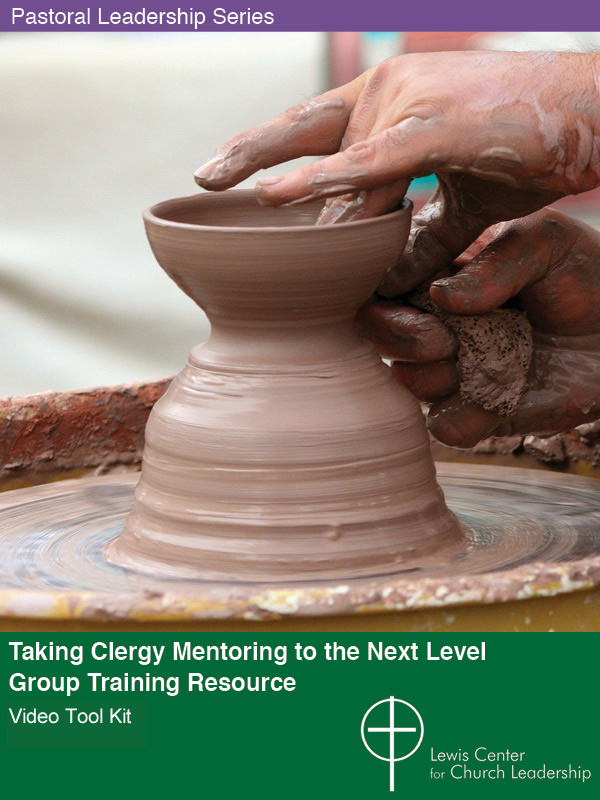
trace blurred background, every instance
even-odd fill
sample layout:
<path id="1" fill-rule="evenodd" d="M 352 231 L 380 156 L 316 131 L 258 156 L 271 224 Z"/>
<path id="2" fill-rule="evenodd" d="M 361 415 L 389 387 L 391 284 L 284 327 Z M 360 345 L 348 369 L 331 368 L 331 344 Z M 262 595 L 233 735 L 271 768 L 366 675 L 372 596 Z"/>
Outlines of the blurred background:
<path id="1" fill-rule="evenodd" d="M 600 33 L 479 33 L 176 33 L 140 34 L 48 33 L 0 34 L 0 146 L 1 158 L 0 236 L 0 396 L 152 380 L 180 370 L 191 347 L 206 337 L 209 327 L 200 310 L 171 283 L 155 262 L 142 229 L 141 210 L 159 200 L 196 192 L 192 173 L 224 139 L 332 86 L 340 85 L 388 56 L 404 52 L 462 49 L 598 49 Z M 600 227 L 600 192 L 560 201 L 564 210 Z M 418 209 L 436 185 L 433 177 L 413 182 L 410 195 Z M 279 175 L 290 167 L 282 166 L 269 171 Z"/>

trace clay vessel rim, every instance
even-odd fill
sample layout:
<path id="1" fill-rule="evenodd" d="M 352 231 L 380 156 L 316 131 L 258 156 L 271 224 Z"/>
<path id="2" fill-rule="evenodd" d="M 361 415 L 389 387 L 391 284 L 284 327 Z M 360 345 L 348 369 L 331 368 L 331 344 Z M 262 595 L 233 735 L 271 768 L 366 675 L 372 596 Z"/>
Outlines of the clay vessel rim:
<path id="1" fill-rule="evenodd" d="M 158 215 L 159 209 L 174 203 L 189 201 L 195 201 L 202 197 L 222 197 L 224 193 L 201 192 L 191 195 L 166 199 L 147 208 L 143 211 L 144 222 L 167 228 L 194 231 L 242 234 L 286 234 L 291 232 L 295 234 L 327 235 L 333 232 L 361 227 L 374 226 L 389 223 L 411 213 L 413 205 L 411 200 L 404 198 L 401 207 L 394 211 L 375 217 L 328 225 L 252 226 L 209 225 L 181 222 L 170 220 Z M 256 201 L 254 189 L 229 189 L 226 194 L 235 196 L 241 199 L 250 199 Z"/>

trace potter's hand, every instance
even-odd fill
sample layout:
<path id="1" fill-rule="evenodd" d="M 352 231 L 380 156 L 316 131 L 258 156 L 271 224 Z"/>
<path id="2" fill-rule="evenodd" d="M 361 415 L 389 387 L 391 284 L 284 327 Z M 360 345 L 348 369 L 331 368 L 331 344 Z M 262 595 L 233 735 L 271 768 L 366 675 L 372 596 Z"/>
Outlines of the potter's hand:
<path id="1" fill-rule="evenodd" d="M 457 347 L 451 332 L 433 316 L 386 300 L 363 308 L 360 316 L 365 334 L 385 356 L 394 359 L 394 375 L 419 398 L 431 403 L 427 424 L 434 437 L 451 446 L 469 447 L 488 436 L 532 433 L 551 434 L 600 418 L 600 233 L 553 210 L 545 209 L 525 218 L 499 225 L 484 234 L 466 254 L 455 262 L 454 275 L 435 280 L 430 287 L 430 297 L 441 309 L 458 314 L 478 314 L 495 309 L 511 298 L 526 312 L 533 329 L 534 352 L 526 389 L 514 416 L 506 418 L 472 404 L 463 403 L 458 394 Z"/>
<path id="2" fill-rule="evenodd" d="M 407 55 L 391 58 L 351 82 L 229 140 L 196 172 L 197 183 L 208 189 L 222 191 L 259 170 L 303 155 L 333 155 L 283 176 L 258 181 L 256 190 L 261 203 L 278 204 L 355 193 L 352 197 L 339 197 L 327 208 L 321 222 L 381 214 L 403 197 L 411 178 L 436 172 L 441 188 L 415 220 L 409 246 L 400 263 L 381 290 L 387 297 L 399 295 L 427 278 L 460 253 L 492 223 L 527 215 L 565 194 L 586 191 L 598 185 L 600 170 L 600 111 L 597 101 L 600 58 L 597 54 L 468 52 Z"/>

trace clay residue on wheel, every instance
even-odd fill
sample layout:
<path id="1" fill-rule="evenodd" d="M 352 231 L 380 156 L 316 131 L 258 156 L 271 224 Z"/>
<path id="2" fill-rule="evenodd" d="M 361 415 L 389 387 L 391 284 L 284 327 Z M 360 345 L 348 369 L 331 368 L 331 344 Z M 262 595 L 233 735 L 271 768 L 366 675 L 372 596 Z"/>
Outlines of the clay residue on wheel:
<path id="1" fill-rule="evenodd" d="M 596 480 L 554 473 L 488 466 L 438 464 L 438 474 L 450 506 L 473 532 L 465 534 L 462 551 L 437 557 L 424 568 L 350 580 L 293 581 L 264 583 L 190 580 L 128 571 L 108 563 L 103 555 L 106 542 L 118 534 L 132 505 L 135 475 L 89 478 L 4 493 L 0 498 L 0 528 L 3 557 L 0 561 L 0 614 L 21 618 L 152 621 L 219 619 L 269 620 L 282 617 L 407 610 L 507 601 L 565 593 L 600 585 L 600 507 Z"/>
<path id="2" fill-rule="evenodd" d="M 531 327 L 525 313 L 512 309 L 498 309 L 481 315 L 455 315 L 442 310 L 430 299 L 428 291 L 415 291 L 408 296 L 411 304 L 436 316 L 455 333 L 459 342 L 458 364 L 460 380 L 460 395 L 465 402 L 473 402 L 487 410 L 496 412 L 502 416 L 509 416 L 513 414 L 524 392 L 533 352 Z"/>

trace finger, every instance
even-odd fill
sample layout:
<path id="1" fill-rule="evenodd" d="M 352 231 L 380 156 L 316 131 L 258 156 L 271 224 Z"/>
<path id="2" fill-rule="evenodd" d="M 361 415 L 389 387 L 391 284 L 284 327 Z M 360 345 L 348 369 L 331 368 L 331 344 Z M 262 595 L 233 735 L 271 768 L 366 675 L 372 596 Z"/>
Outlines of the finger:
<path id="1" fill-rule="evenodd" d="M 597 405 L 593 402 L 597 397 L 597 379 L 593 367 L 587 362 L 582 373 L 576 366 L 566 374 L 555 366 L 562 361 L 561 357 L 548 359 L 549 351 L 539 350 L 535 354 L 535 359 L 526 390 L 520 400 L 515 413 L 509 420 L 512 432 L 518 434 L 527 434 L 550 435 L 573 428 L 589 419 L 594 420 L 598 418 Z"/>
<path id="2" fill-rule="evenodd" d="M 405 195 L 409 181 L 401 180 L 375 189 L 328 199 L 317 221 L 317 225 L 345 222 L 379 216 L 397 207 Z"/>
<path id="3" fill-rule="evenodd" d="M 457 364 L 453 361 L 442 361 L 429 364 L 416 364 L 396 361 L 392 365 L 392 372 L 395 378 L 407 388 L 420 400 L 430 402 L 450 395 L 459 390 L 459 378 Z"/>
<path id="4" fill-rule="evenodd" d="M 352 109 L 359 95 L 365 79 L 364 75 L 342 87 L 326 93 L 308 102 L 292 107 L 276 117 L 249 130 L 232 137 L 219 147 L 213 157 L 199 168 L 194 175 L 196 182 L 205 189 L 222 190 L 233 186 L 259 170 L 306 155 L 324 155 L 336 152 L 340 146 Z"/>
<path id="5" fill-rule="evenodd" d="M 480 254 L 487 246 L 499 236 L 504 228 L 508 224 L 505 222 L 500 222 L 488 228 L 464 251 L 453 260 L 453 265 L 457 267 L 462 267 L 469 263 L 474 258 Z"/>
<path id="6" fill-rule="evenodd" d="M 542 277 L 557 255 L 555 247 L 541 235 L 538 226 L 519 223 L 506 226 L 501 234 L 488 245 L 454 276 L 434 281 L 430 287 L 431 298 L 441 309 L 458 314 L 479 314 L 496 309 L 527 286 Z"/>
<path id="7" fill-rule="evenodd" d="M 439 441 L 451 447 L 468 448 L 475 446 L 479 441 L 492 435 L 502 424 L 502 420 L 496 412 L 488 411 L 472 403 L 464 403 L 459 395 L 455 395 L 434 403 L 429 409 L 427 419 L 427 427 L 431 434 Z"/>
<path id="8" fill-rule="evenodd" d="M 451 172 L 437 175 L 438 187 L 432 198 L 414 219 L 408 245 L 395 268 L 388 275 L 378 291 L 383 296 L 392 297 L 404 294 L 432 275 L 446 262 L 455 259 L 463 253 L 491 226 L 504 220 L 521 218 L 539 209 L 548 202 L 552 202 L 557 198 L 554 193 L 526 190 L 513 186 L 486 180 L 471 174 Z M 460 148 L 460 140 L 455 145 Z"/>
<path id="9" fill-rule="evenodd" d="M 411 117 L 384 131 L 369 137 L 327 158 L 304 166 L 280 178 L 258 181 L 256 187 L 257 197 L 264 205 L 278 205 L 295 202 L 306 202 L 321 197 L 331 197 L 365 189 L 371 189 L 403 179 L 407 180 L 432 171 L 431 161 L 433 152 L 438 158 L 439 144 L 439 135 L 422 120 Z"/>
<path id="10" fill-rule="evenodd" d="M 406 293 L 425 281 L 469 247 L 484 232 L 486 225 L 479 217 L 464 213 L 458 216 L 455 204 L 450 201 L 442 179 L 440 184 L 429 201 L 413 219 L 407 245 L 396 266 L 386 277 L 378 289 L 378 293 L 385 297 L 393 298 Z"/>
<path id="11" fill-rule="evenodd" d="M 379 216 L 396 207 L 404 197 L 408 188 L 410 181 L 405 178 L 370 190 L 365 190 L 331 198 L 328 199 L 317 221 L 318 225 L 338 223 Z M 371 132 L 373 120 L 377 113 L 377 104 L 371 102 L 373 95 L 372 76 L 366 83 L 360 99 L 355 105 L 341 143 L 340 150 L 345 150 L 365 140 Z"/>
<path id="12" fill-rule="evenodd" d="M 384 302 L 376 302 L 361 308 L 357 321 L 362 336 L 372 342 L 383 357 L 406 362 L 428 363 L 453 359 L 458 351 L 458 344 L 454 334 L 435 317 L 411 307 Z"/>

